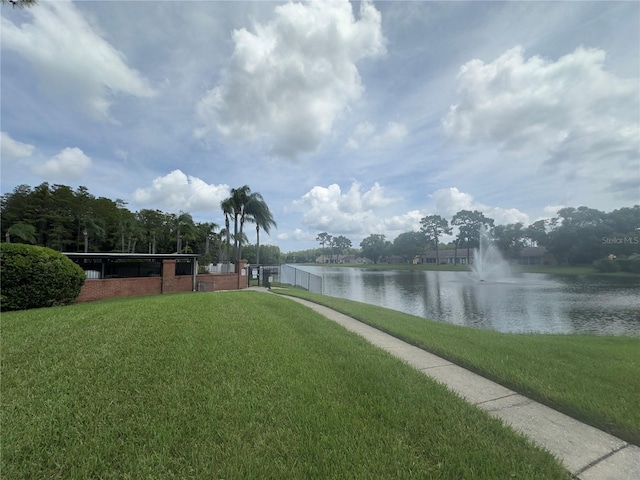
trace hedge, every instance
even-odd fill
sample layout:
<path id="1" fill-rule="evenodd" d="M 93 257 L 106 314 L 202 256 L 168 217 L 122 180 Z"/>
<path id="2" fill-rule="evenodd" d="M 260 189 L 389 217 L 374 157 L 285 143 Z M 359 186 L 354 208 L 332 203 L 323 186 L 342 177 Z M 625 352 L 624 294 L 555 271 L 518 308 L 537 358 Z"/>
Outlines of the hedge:
<path id="1" fill-rule="evenodd" d="M 1 283 L 0 310 L 5 311 L 46 307 L 71 303 L 79 294 L 85 279 L 84 271 L 67 257 L 56 251 L 48 248 L 37 246 L 15 243 L 1 243 L 0 248 L 0 279 Z"/>
<path id="2" fill-rule="evenodd" d="M 599 272 L 606 273 L 622 271 L 623 272 L 640 273 L 640 255 L 635 254 L 627 258 L 605 259 L 598 260 L 594 262 L 594 266 Z"/>

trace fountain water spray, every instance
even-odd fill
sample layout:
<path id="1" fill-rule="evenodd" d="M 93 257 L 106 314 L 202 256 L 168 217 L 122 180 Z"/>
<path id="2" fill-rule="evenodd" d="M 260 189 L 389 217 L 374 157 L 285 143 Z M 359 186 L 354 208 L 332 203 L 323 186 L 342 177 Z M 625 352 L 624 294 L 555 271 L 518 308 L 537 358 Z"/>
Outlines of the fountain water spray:
<path id="1" fill-rule="evenodd" d="M 474 260 L 471 266 L 472 270 L 480 281 L 484 281 L 488 280 L 497 281 L 509 279 L 512 275 L 511 269 L 508 263 L 506 262 L 497 248 L 493 243 L 486 225 L 481 225 L 480 230 L 479 248 L 474 249 Z"/>

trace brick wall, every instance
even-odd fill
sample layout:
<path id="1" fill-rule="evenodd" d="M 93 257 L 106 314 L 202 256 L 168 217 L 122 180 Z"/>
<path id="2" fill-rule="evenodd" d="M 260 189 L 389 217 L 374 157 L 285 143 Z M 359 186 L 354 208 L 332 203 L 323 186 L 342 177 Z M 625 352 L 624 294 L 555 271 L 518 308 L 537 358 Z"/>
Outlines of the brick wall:
<path id="1" fill-rule="evenodd" d="M 91 279 L 86 280 L 81 290 L 80 294 L 75 301 L 80 302 L 99 300 L 108 298 L 160 294 L 162 290 L 162 279 L 159 277 L 138 277 L 136 278 Z"/>
<path id="2" fill-rule="evenodd" d="M 192 275 L 182 276 L 175 276 L 175 267 L 176 261 L 167 259 L 163 260 L 162 275 L 162 289 L 161 293 L 170 293 L 186 291 L 192 291 Z"/>
<path id="3" fill-rule="evenodd" d="M 82 302 L 99 300 L 109 298 L 148 295 L 193 291 L 193 279 L 191 275 L 175 276 L 175 260 L 163 260 L 163 272 L 162 277 L 145 277 L 98 279 L 87 279 L 84 284 L 79 295 L 75 301 Z M 230 274 L 197 274 L 196 279 L 196 290 L 200 282 L 206 291 L 234 290 L 247 288 L 248 279 L 247 275 L 240 275 L 239 279 L 237 273 Z M 246 261 L 241 261 L 241 268 L 243 272 Z"/>
<path id="4" fill-rule="evenodd" d="M 201 284 L 205 291 L 236 290 L 238 289 L 238 275 L 234 273 L 230 274 L 201 274 L 197 275 L 197 284 Z M 244 276 L 240 275 L 240 289 L 248 288 L 247 287 L 248 280 L 246 275 Z"/>

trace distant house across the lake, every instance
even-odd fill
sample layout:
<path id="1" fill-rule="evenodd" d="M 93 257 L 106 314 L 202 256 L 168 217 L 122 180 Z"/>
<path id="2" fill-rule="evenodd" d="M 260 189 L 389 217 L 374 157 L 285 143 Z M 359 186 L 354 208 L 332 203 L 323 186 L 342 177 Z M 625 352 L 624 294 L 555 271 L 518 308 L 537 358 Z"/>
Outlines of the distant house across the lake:
<path id="1" fill-rule="evenodd" d="M 361 257 L 357 257 L 356 255 L 351 254 L 347 255 L 322 255 L 316 258 L 315 261 L 316 263 L 327 264 L 361 264 L 372 263 L 369 259 Z"/>
<path id="2" fill-rule="evenodd" d="M 418 257 L 418 263 L 425 264 L 436 264 L 438 257 L 440 264 L 453 264 L 464 265 L 473 263 L 473 250 L 471 250 L 468 258 L 466 248 L 460 248 L 457 252 L 453 249 L 438 250 L 438 256 L 436 257 L 436 250 L 431 250 Z M 520 256 L 511 263 L 523 265 L 553 265 L 557 264 L 555 257 L 551 254 L 547 252 L 545 247 L 524 247 L 520 252 Z"/>

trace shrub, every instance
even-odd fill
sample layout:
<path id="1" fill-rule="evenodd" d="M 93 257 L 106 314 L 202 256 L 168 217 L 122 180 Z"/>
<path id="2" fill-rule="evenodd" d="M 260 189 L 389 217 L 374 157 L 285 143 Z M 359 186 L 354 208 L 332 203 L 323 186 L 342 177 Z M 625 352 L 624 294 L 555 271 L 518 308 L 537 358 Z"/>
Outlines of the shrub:
<path id="1" fill-rule="evenodd" d="M 0 248 L 0 278 L 2 290 L 0 297 L 0 310 L 4 311 L 46 307 L 71 303 L 79 294 L 85 279 L 84 270 L 60 253 L 48 248 L 23 244 L 1 243 Z"/>
<path id="2" fill-rule="evenodd" d="M 594 266 L 598 272 L 607 273 L 616 272 L 620 270 L 620 266 L 615 259 L 601 259 L 594 262 Z"/>
<path id="3" fill-rule="evenodd" d="M 616 261 L 618 264 L 620 271 L 626 272 L 630 272 L 631 270 L 631 259 L 625 258 L 617 258 Z"/>

